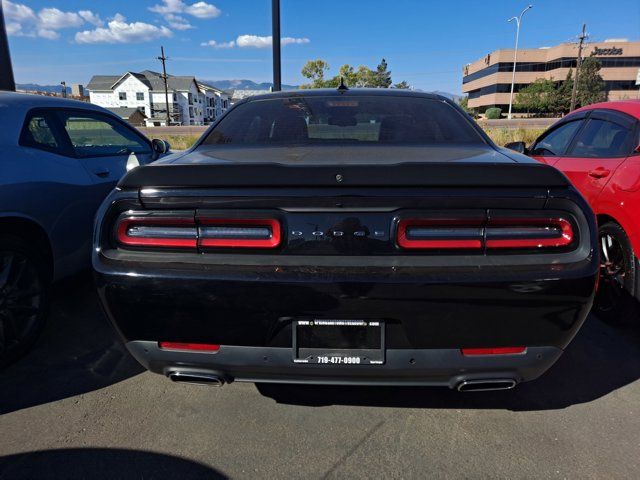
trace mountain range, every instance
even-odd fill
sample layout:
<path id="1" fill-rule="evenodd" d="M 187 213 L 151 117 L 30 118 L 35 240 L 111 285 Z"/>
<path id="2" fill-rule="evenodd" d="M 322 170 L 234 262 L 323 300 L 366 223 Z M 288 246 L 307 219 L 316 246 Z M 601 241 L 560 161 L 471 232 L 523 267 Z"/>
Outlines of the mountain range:
<path id="1" fill-rule="evenodd" d="M 233 80 L 202 80 L 202 82 L 208 84 L 225 91 L 242 90 L 269 90 L 272 86 L 272 82 L 264 82 L 258 83 L 251 80 L 243 79 L 235 79 Z M 16 84 L 17 89 L 22 90 L 35 91 L 51 93 L 57 93 L 61 92 L 61 85 L 41 85 L 32 83 Z M 430 93 L 438 94 L 446 97 L 458 103 L 462 96 L 442 91 L 434 91 Z M 299 86 L 283 84 L 282 87 L 283 90 L 295 90 Z M 67 92 L 71 93 L 71 88 L 67 86 Z"/>

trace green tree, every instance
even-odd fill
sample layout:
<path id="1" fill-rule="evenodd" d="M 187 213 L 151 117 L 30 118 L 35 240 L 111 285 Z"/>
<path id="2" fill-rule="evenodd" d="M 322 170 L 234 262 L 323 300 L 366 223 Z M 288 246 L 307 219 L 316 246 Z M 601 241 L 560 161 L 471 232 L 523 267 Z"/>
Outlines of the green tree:
<path id="1" fill-rule="evenodd" d="M 303 85 L 302 88 L 323 88 L 325 85 L 325 80 L 324 78 L 325 72 L 329 70 L 329 64 L 325 61 L 320 59 L 308 61 L 302 68 L 301 72 L 304 77 L 311 80 L 311 84 Z"/>
<path id="2" fill-rule="evenodd" d="M 410 87 L 410 86 L 406 81 L 402 81 L 393 85 L 393 88 L 402 89 L 409 89 Z"/>
<path id="3" fill-rule="evenodd" d="M 388 65 L 385 59 L 383 57 L 381 61 L 377 66 L 373 76 L 374 87 L 381 88 L 389 88 L 392 84 L 391 73 L 388 69 Z"/>
<path id="4" fill-rule="evenodd" d="M 549 112 L 558 115 L 562 115 L 568 113 L 570 109 L 571 98 L 573 85 L 573 73 L 571 68 L 567 74 L 565 80 L 558 85 L 553 93 L 550 97 L 549 106 Z"/>
<path id="5" fill-rule="evenodd" d="M 547 113 L 550 109 L 550 103 L 555 91 L 555 82 L 551 79 L 544 79 L 540 78 L 518 92 L 515 99 L 515 106 L 519 109 L 531 113 Z"/>
<path id="6" fill-rule="evenodd" d="M 577 102 L 579 106 L 584 106 L 599 102 L 606 100 L 605 83 L 600 75 L 601 63 L 596 57 L 588 57 L 581 63 L 580 74 L 578 79 L 577 92 Z"/>

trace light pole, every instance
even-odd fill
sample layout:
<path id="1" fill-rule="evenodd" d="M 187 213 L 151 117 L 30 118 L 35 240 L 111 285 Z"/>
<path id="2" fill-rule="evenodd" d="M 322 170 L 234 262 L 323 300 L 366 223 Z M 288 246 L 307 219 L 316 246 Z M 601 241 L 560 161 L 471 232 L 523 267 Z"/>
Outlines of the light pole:
<path id="1" fill-rule="evenodd" d="M 280 22 L 280 0 L 272 0 L 272 41 L 273 63 L 273 91 L 281 91 L 281 45 Z"/>
<path id="2" fill-rule="evenodd" d="M 516 34 L 514 56 L 512 78 L 510 93 L 509 109 L 508 114 L 508 119 L 512 119 L 512 110 L 514 90 L 517 59 L 518 46 L 519 34 L 523 15 L 530 9 L 534 7 L 532 5 L 528 5 L 521 13 L 518 17 L 513 17 L 508 20 L 508 22 L 515 20 L 517 25 Z"/>

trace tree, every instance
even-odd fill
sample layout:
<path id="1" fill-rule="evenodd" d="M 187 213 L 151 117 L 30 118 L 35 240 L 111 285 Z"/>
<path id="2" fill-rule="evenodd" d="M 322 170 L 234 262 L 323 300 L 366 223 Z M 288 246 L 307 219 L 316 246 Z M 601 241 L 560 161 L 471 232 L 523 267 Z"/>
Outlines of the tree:
<path id="1" fill-rule="evenodd" d="M 301 72 L 303 76 L 312 81 L 308 84 L 302 85 L 301 88 L 334 88 L 338 86 L 342 77 L 347 87 L 368 88 L 390 88 L 392 84 L 391 72 L 388 69 L 388 64 L 384 58 L 374 71 L 365 65 L 360 65 L 357 69 L 348 64 L 342 65 L 339 70 L 339 74 L 329 79 L 325 79 L 325 72 L 330 69 L 328 63 L 319 59 L 318 60 L 308 61 L 303 67 Z M 409 85 L 405 80 L 394 85 L 395 88 L 409 88 Z"/>
<path id="2" fill-rule="evenodd" d="M 584 106 L 599 102 L 606 101 L 605 84 L 599 72 L 601 68 L 601 63 L 596 57 L 588 57 L 581 63 L 580 74 L 578 79 L 577 94 L 577 101 L 580 106 Z"/>
<path id="3" fill-rule="evenodd" d="M 326 71 L 330 68 L 328 63 L 325 61 L 320 59 L 308 61 L 303 67 L 301 71 L 302 75 L 306 78 L 311 80 L 311 85 L 303 85 L 302 88 L 321 88 L 325 85 L 324 75 Z"/>
<path id="4" fill-rule="evenodd" d="M 516 96 L 515 103 L 516 107 L 529 113 L 545 113 L 549 111 L 551 101 L 555 92 L 555 82 L 551 79 L 545 79 L 539 78 L 531 84 L 520 90 Z"/>
<path id="5" fill-rule="evenodd" d="M 385 59 L 383 57 L 380 63 L 379 63 L 373 76 L 374 87 L 381 88 L 389 88 L 392 84 L 391 73 L 388 69 L 388 65 Z"/>
<path id="6" fill-rule="evenodd" d="M 570 108 L 573 82 L 573 72 L 570 68 L 564 81 L 560 83 L 550 97 L 549 106 L 549 112 L 558 115 L 563 115 L 569 112 Z"/>
<path id="7" fill-rule="evenodd" d="M 393 85 L 393 88 L 400 89 L 409 89 L 410 87 L 410 86 L 406 81 L 402 81 Z"/>

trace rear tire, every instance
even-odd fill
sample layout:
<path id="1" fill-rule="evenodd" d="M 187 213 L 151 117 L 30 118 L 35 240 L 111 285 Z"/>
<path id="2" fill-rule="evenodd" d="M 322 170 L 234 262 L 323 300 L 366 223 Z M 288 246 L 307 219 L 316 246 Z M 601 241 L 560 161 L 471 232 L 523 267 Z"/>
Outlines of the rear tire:
<path id="1" fill-rule="evenodd" d="M 49 270 L 44 260 L 36 250 L 30 247 L 19 237 L 12 235 L 0 234 L 0 369 L 15 361 L 27 352 L 38 338 L 43 329 L 49 304 L 49 293 L 50 279 Z"/>
<path id="2" fill-rule="evenodd" d="M 635 256 L 629 239 L 622 227 L 614 222 L 608 222 L 599 227 L 600 252 L 601 256 L 600 281 L 593 311 L 601 320 L 611 323 L 618 323 L 637 319 L 639 312 L 637 301 L 634 297 L 636 281 L 636 271 Z"/>

